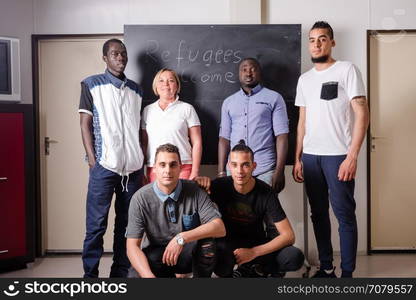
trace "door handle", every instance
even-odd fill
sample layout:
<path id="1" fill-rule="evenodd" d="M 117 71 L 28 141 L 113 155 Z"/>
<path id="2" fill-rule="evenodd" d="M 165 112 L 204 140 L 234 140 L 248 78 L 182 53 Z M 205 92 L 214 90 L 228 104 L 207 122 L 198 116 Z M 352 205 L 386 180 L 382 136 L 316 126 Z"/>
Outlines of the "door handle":
<path id="1" fill-rule="evenodd" d="M 58 143 L 58 141 L 50 139 L 50 137 L 45 137 L 45 155 L 50 155 L 50 144 L 53 143 Z"/>
<path id="2" fill-rule="evenodd" d="M 386 139 L 386 137 L 378 136 L 371 136 L 371 140 L 384 139 Z"/>
<path id="3" fill-rule="evenodd" d="M 381 136 L 375 136 L 371 134 L 370 133 L 370 137 L 372 142 L 376 140 L 383 140 L 388 138 Z M 371 143 L 371 152 L 375 152 L 376 151 L 376 147 L 375 143 Z"/>
<path id="4" fill-rule="evenodd" d="M 8 250 L 0 250 L 0 254 L 7 253 L 10 251 Z"/>
<path id="5" fill-rule="evenodd" d="M 5 181 L 9 180 L 8 179 L 7 177 L 0 177 L 0 182 Z"/>

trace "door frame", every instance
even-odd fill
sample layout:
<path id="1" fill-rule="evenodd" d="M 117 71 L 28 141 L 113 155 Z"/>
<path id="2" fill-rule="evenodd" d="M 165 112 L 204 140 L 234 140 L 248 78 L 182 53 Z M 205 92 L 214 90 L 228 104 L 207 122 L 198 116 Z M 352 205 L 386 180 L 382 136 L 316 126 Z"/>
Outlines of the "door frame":
<path id="1" fill-rule="evenodd" d="M 371 134 L 371 126 L 368 125 L 367 136 L 367 254 L 369 255 L 373 254 L 390 253 L 416 253 L 416 249 L 408 249 L 398 250 L 394 249 L 390 250 L 372 250 L 371 247 L 371 147 L 372 143 Z M 402 32 L 411 33 L 416 33 L 416 29 L 402 29 L 398 30 L 367 30 L 367 93 L 368 105 L 371 112 L 371 97 L 370 90 L 371 82 L 370 69 L 371 71 L 370 58 L 371 54 L 370 43 L 371 36 L 378 34 L 388 33 L 389 34 L 397 34 Z M 370 119 L 370 125 L 371 125 L 371 117 Z"/>
<path id="2" fill-rule="evenodd" d="M 39 73 L 39 45 L 41 41 L 56 39 L 89 39 L 110 37 L 123 38 L 124 33 L 105 33 L 101 34 L 34 34 L 31 36 L 32 58 L 32 78 L 33 86 L 32 90 L 33 98 L 34 124 L 34 128 L 35 136 L 34 141 L 35 163 L 35 202 L 34 206 L 36 227 L 35 232 L 36 239 L 35 240 L 35 256 L 38 257 L 45 255 L 45 249 L 43 249 L 43 243 L 42 220 L 42 201 L 43 199 L 41 181 L 41 157 L 40 148 L 41 144 L 40 137 L 40 114 Z"/>

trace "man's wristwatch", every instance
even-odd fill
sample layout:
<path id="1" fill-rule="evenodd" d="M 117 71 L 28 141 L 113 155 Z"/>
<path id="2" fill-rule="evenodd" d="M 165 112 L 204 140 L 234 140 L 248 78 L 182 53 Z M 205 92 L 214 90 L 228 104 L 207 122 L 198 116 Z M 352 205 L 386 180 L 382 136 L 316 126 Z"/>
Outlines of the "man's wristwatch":
<path id="1" fill-rule="evenodd" d="M 176 241 L 178 245 L 183 246 L 185 243 L 185 241 L 183 237 L 179 234 L 175 236 L 176 240 Z"/>
<path id="2" fill-rule="evenodd" d="M 226 176 L 227 175 L 226 171 L 220 171 L 222 172 L 218 172 L 217 176 L 219 177 Z"/>

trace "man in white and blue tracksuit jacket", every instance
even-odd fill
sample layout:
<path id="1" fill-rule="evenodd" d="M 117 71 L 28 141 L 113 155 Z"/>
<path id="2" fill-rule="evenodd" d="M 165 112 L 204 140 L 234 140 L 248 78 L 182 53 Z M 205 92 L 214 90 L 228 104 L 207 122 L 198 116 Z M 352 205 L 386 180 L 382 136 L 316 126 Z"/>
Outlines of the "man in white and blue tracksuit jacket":
<path id="1" fill-rule="evenodd" d="M 83 258 L 84 277 L 98 277 L 98 269 L 103 250 L 103 239 L 107 226 L 107 220 L 113 194 L 116 193 L 115 208 L 116 217 L 115 219 L 113 248 L 114 254 L 110 277 L 126 277 L 130 264 L 126 254 L 126 245 L 125 232 L 127 224 L 129 203 L 132 196 L 141 186 L 142 180 L 143 153 L 139 142 L 140 114 L 142 99 L 138 84 L 126 78 L 124 72 L 128 59 L 125 45 L 118 39 L 110 39 L 103 45 L 103 59 L 107 65 L 106 73 L 90 76 L 81 82 L 81 93 L 79 109 L 82 137 L 87 159 L 90 169 L 86 209 L 86 234 L 83 247 Z"/>

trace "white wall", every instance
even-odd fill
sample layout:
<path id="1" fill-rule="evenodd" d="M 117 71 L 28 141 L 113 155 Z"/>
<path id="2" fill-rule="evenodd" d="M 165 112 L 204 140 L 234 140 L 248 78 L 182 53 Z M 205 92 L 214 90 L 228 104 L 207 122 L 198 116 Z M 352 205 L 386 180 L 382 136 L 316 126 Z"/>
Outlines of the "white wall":
<path id="1" fill-rule="evenodd" d="M 301 23 L 303 28 L 302 39 L 302 73 L 311 67 L 306 45 L 308 28 L 317 20 L 327 20 L 334 28 L 337 45 L 333 55 L 338 59 L 351 61 L 359 67 L 366 83 L 367 72 L 366 67 L 366 29 L 416 29 L 416 1 L 412 0 L 283 0 L 174 0 L 87 0 L 0 0 L 0 35 L 20 37 L 22 46 L 21 65 L 23 103 L 32 103 L 30 34 L 70 34 L 123 33 L 123 24 L 201 24 L 258 23 L 262 20 L 268 23 L 278 24 L 291 23 Z M 366 250 L 367 230 L 366 217 L 367 213 L 366 160 L 365 145 L 360 154 L 356 188 L 357 212 L 359 227 L 359 250 L 363 254 Z M 290 168 L 286 168 L 287 186 L 280 198 L 296 230 L 298 238 L 297 245 L 303 245 L 302 226 L 302 187 L 291 180 Z M 337 225 L 333 229 L 334 249 L 339 249 L 337 237 Z M 313 237 L 312 231 L 308 236 Z M 313 238 L 309 241 L 314 244 Z M 267 13 L 262 16 L 262 11 Z"/>
<path id="2" fill-rule="evenodd" d="M 412 0 L 371 0 L 369 4 L 369 29 L 378 30 L 405 29 L 416 29 L 416 1 Z"/>
<path id="3" fill-rule="evenodd" d="M 74 0 L 70 1 L 62 0 L 34 0 L 35 33 L 71 34 L 98 33 L 123 33 L 123 24 L 225 24 L 229 23 L 229 1 L 215 0 L 206 1 L 204 0 L 177 0 L 173 1 L 159 0 L 90 0 L 86 1 L 82 0 Z"/>

